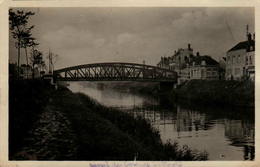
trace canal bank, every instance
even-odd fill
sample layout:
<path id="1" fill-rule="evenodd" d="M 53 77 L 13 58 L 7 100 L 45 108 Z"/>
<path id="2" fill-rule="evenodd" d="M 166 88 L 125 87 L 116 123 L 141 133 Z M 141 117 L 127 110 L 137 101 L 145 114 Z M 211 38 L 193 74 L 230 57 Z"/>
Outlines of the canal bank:
<path id="1" fill-rule="evenodd" d="M 255 87 L 254 82 L 250 81 L 213 80 L 190 80 L 175 87 L 168 91 L 164 91 L 160 90 L 158 83 L 149 83 L 145 84 L 141 83 L 131 83 L 133 84 L 126 83 L 116 84 L 111 88 L 118 90 L 128 88 L 130 92 L 139 94 L 157 96 L 161 96 L 165 98 L 170 103 L 178 102 L 179 104 L 184 102 L 193 105 L 193 103 L 198 104 L 212 106 L 212 105 L 217 106 L 222 105 L 232 107 L 247 107 L 254 108 L 255 100 Z"/>
<path id="2" fill-rule="evenodd" d="M 152 96 L 156 97 L 161 96 L 169 105 L 172 103 L 189 103 L 189 105 L 198 104 L 210 106 L 218 106 L 223 105 L 229 107 L 247 107 L 254 108 L 255 100 L 255 87 L 254 82 L 250 81 L 213 80 L 212 80 L 191 80 L 176 86 L 172 85 L 172 88 L 167 91 L 164 90 L 160 90 L 160 84 L 155 82 L 150 82 L 146 83 L 140 82 L 122 82 L 106 83 L 108 82 L 99 83 L 103 89 L 112 89 L 117 91 L 133 93 L 139 95 Z"/>
<path id="3" fill-rule="evenodd" d="M 134 117 L 129 114 L 113 108 L 103 106 L 96 101 L 81 93 L 73 93 L 66 88 L 62 87 L 56 90 L 51 86 L 41 81 L 22 81 L 20 82 L 11 82 L 9 88 L 10 92 L 9 131 L 9 148 L 10 152 L 9 157 L 12 160 L 25 159 L 54 160 L 203 160 L 207 159 L 207 153 L 202 153 L 191 150 L 188 146 L 180 147 L 176 144 L 162 143 L 159 132 L 155 129 L 142 117 Z M 18 142 L 17 138 L 21 139 Z"/>
<path id="4" fill-rule="evenodd" d="M 170 97 L 172 99 L 175 101 L 181 102 L 185 101 L 185 103 L 193 103 L 206 105 L 217 106 L 222 105 L 226 106 L 241 107 L 247 107 L 254 108 L 255 100 L 255 87 L 253 81 L 234 81 L 228 80 L 230 81 L 220 80 L 191 80 L 180 85 L 176 88 L 172 90 Z"/>
<path id="5" fill-rule="evenodd" d="M 178 103 L 167 100 L 171 103 L 170 105 L 164 100 L 169 98 L 161 96 L 150 95 L 131 92 L 125 83 L 119 83 L 120 85 L 124 85 L 124 89 L 117 89 L 100 85 L 99 83 L 89 86 L 89 83 L 83 82 L 79 82 L 75 83 L 71 83 L 69 89 L 75 92 L 81 92 L 96 100 L 101 104 L 110 108 L 117 108 L 124 112 L 128 113 L 135 117 L 139 116 L 147 120 L 153 128 L 157 129 L 160 134 L 160 137 L 163 143 L 178 141 L 179 146 L 188 145 L 191 149 L 204 150 L 208 151 L 208 160 L 254 160 L 254 110 L 250 108 L 242 108 L 222 106 L 216 107 L 217 106 L 204 105 L 193 103 L 192 105 L 188 103 Z M 130 84 L 129 87 L 136 84 Z"/>

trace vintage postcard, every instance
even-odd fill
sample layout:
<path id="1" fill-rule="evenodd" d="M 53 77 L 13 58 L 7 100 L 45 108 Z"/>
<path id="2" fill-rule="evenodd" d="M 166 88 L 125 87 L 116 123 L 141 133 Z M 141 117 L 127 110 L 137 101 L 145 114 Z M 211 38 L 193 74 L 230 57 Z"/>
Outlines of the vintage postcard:
<path id="1" fill-rule="evenodd" d="M 206 1 L 202 2 L 146 1 L 82 1 L 14 0 L 3 0 L 0 5 L 1 70 L 0 123 L 0 167 L 25 166 L 88 166 L 92 167 L 133 166 L 165 166 L 169 167 L 200 166 L 246 166 L 255 167 L 260 166 L 258 146 L 259 138 L 258 96 L 259 78 L 257 72 L 259 62 L 257 41 L 259 13 L 259 1 Z"/>

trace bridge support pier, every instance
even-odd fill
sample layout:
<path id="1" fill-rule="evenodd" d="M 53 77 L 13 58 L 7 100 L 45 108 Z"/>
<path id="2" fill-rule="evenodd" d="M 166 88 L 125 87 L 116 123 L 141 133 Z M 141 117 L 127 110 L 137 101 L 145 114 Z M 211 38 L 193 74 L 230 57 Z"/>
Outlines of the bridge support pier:
<path id="1" fill-rule="evenodd" d="M 175 85 L 175 83 L 173 82 L 160 82 L 159 89 L 161 92 L 165 92 L 173 90 L 173 89 Z"/>

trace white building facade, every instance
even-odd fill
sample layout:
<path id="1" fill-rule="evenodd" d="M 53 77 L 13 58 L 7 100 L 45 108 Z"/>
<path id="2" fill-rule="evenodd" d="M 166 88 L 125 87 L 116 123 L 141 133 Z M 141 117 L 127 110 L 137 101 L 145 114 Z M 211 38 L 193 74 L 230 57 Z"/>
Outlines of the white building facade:
<path id="1" fill-rule="evenodd" d="M 190 73 L 190 77 L 191 81 L 193 79 L 210 80 L 219 80 L 219 63 L 213 59 L 209 56 L 196 56 L 198 57 L 194 57 L 194 58 L 191 62 L 189 68 Z"/>
<path id="2" fill-rule="evenodd" d="M 226 80 L 238 80 L 249 79 L 254 80 L 255 72 L 255 42 L 254 38 L 252 38 L 250 33 L 249 32 L 247 41 L 244 41 L 239 43 L 229 50 L 226 55 L 226 74 L 225 76 Z"/>

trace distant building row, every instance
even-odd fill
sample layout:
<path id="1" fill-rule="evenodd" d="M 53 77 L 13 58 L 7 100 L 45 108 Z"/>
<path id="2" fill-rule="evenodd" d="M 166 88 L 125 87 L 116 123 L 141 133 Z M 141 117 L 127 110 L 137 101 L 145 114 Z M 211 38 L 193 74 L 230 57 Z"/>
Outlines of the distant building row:
<path id="1" fill-rule="evenodd" d="M 191 48 L 190 44 L 188 44 L 188 48 L 184 49 L 179 49 L 175 52 L 173 56 L 167 57 L 161 57 L 160 61 L 157 65 L 158 67 L 170 69 L 176 71 L 178 74 L 178 82 L 183 82 L 187 80 L 195 79 L 199 79 L 216 80 L 220 78 L 220 71 L 219 64 L 218 62 L 207 55 L 203 55 L 202 57 L 198 51 L 195 56 L 193 53 L 193 49 Z"/>
<path id="2" fill-rule="evenodd" d="M 32 68 L 30 65 L 22 64 L 19 68 L 20 69 L 19 72 L 20 73 L 19 76 L 20 78 L 25 79 L 40 78 L 44 73 L 44 71 L 39 71 L 41 70 L 37 67 Z M 18 67 L 16 63 L 14 64 L 10 63 L 12 64 L 9 64 L 9 77 L 12 78 L 17 78 L 18 76 L 17 70 L 18 71 Z"/>
<path id="3" fill-rule="evenodd" d="M 236 80 L 249 79 L 254 80 L 255 72 L 255 63 L 254 59 L 255 55 L 255 43 L 254 34 L 253 36 L 249 33 L 247 33 L 247 40 L 239 43 L 226 52 L 227 53 L 224 59 L 226 62 L 224 67 L 220 65 L 220 63 L 215 60 L 207 55 L 200 55 L 198 51 L 195 56 L 192 50 L 190 43 L 186 49 L 181 48 L 174 52 L 173 56 L 167 57 L 161 57 L 161 59 L 157 65 L 159 67 L 173 70 L 178 73 L 178 82 L 181 83 L 185 81 L 194 79 L 211 80 L 217 80 L 221 79 L 232 80 Z"/>

